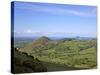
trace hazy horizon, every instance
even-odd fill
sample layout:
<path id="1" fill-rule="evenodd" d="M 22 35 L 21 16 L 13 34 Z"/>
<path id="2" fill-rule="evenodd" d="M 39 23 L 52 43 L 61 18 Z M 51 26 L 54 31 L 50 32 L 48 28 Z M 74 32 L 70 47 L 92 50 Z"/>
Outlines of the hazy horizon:
<path id="1" fill-rule="evenodd" d="M 97 37 L 97 7 L 95 6 L 86 6 L 76 5 L 54 4 L 43 3 L 27 2 L 16 2 L 15 0 L 14 5 L 14 37 L 38 37 L 42 36 L 53 37 L 74 37 L 78 36 L 83 37 Z"/>

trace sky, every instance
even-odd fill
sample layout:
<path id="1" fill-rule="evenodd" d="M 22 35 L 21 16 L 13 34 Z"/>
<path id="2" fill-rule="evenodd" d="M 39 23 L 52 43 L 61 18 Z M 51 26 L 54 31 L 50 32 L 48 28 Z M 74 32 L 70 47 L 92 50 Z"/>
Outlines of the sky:
<path id="1" fill-rule="evenodd" d="M 40 36 L 57 37 L 73 37 L 77 36 L 84 37 L 97 37 L 97 7 L 95 6 L 90 6 L 76 5 L 60 4 L 41 3 L 29 2 L 14 2 L 14 36 L 17 37 L 29 37 Z"/>

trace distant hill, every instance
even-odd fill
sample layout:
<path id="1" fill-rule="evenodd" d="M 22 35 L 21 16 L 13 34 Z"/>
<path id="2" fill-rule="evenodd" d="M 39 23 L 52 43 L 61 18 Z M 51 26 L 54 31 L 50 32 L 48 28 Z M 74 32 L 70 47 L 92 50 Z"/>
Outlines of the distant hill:
<path id="1" fill-rule="evenodd" d="M 49 37 L 43 36 L 37 39 L 32 41 L 32 43 L 30 43 L 23 48 L 19 49 L 19 51 L 25 52 L 29 52 L 35 48 L 44 46 L 44 45 L 48 44 L 49 41 L 52 41 L 48 38 Z"/>
<path id="2" fill-rule="evenodd" d="M 44 36 L 43 36 L 39 38 L 34 41 L 34 42 L 38 43 L 45 44 L 49 41 L 51 41 L 48 37 Z"/>

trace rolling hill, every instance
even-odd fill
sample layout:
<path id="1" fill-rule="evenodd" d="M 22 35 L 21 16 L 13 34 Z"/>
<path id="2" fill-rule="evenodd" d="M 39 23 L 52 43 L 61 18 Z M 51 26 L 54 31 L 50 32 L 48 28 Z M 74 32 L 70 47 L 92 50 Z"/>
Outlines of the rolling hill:
<path id="1" fill-rule="evenodd" d="M 30 43 L 29 43 L 22 48 L 19 49 L 20 52 L 24 52 L 28 54 L 29 55 L 33 56 L 44 62 L 55 63 L 61 65 L 59 64 L 64 65 L 66 65 L 68 67 L 72 67 L 78 69 L 96 68 L 97 64 L 97 41 L 96 39 L 86 40 L 82 39 L 84 40 L 80 39 L 82 40 L 78 39 L 80 40 L 76 39 L 66 39 L 62 40 L 64 39 L 58 40 L 52 40 L 47 37 L 44 36 L 39 38 L 35 40 L 34 40 Z"/>

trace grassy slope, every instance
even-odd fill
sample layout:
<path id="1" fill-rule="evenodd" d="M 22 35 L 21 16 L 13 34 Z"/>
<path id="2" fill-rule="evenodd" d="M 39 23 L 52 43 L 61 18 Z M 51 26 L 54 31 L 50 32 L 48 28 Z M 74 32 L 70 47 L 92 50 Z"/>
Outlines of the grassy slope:
<path id="1" fill-rule="evenodd" d="M 61 65 L 65 65 L 73 68 L 74 67 L 75 69 L 79 69 L 80 67 L 80 69 L 84 68 L 82 69 L 87 68 L 92 68 L 96 67 L 97 63 L 97 55 L 96 40 L 83 40 L 85 41 L 79 40 L 72 40 L 56 41 L 51 41 L 46 38 L 46 41 L 43 37 L 42 39 L 36 40 L 22 49 L 21 50 L 26 52 L 31 55 L 33 55 L 42 61 L 46 62 L 50 62 L 50 63 L 45 65 L 49 65 L 51 63 L 53 63 Z M 50 68 L 54 68 L 53 65 L 52 67 L 48 67 Z"/>

